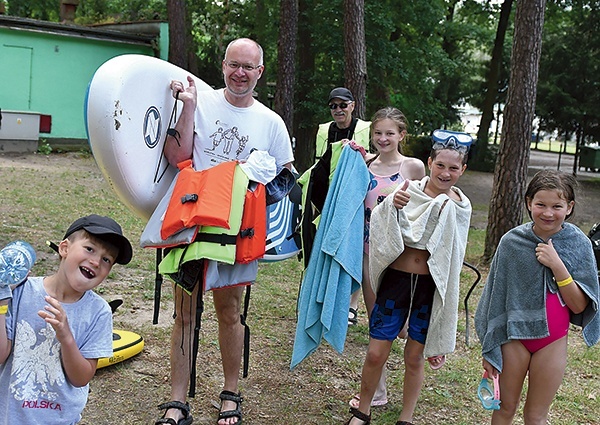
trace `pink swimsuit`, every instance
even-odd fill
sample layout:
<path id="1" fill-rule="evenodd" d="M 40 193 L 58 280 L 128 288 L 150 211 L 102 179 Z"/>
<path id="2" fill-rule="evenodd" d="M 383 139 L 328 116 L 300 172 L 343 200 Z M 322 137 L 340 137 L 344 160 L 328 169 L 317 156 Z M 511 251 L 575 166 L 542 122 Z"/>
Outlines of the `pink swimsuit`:
<path id="1" fill-rule="evenodd" d="M 551 343 L 567 335 L 569 327 L 570 316 L 568 307 L 562 305 L 558 294 L 553 294 L 548 291 L 546 299 L 546 312 L 549 332 L 549 336 L 537 339 L 522 339 L 520 340 L 527 350 L 532 354 L 545 347 Z"/>
<path id="2" fill-rule="evenodd" d="M 389 176 L 378 176 L 369 171 L 371 179 L 366 197 L 364 202 L 365 208 L 364 244 L 364 251 L 367 255 L 369 251 L 369 230 L 371 213 L 374 207 L 383 201 L 387 195 L 393 193 L 400 183 L 402 183 L 405 179 L 400 173 L 400 171 Z"/>

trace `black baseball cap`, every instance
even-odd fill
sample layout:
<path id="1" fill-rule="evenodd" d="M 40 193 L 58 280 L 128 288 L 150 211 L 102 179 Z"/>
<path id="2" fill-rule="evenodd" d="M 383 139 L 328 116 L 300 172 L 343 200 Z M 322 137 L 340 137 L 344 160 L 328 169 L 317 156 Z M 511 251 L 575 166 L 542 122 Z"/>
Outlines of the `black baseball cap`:
<path id="1" fill-rule="evenodd" d="M 334 88 L 330 93 L 328 102 L 335 98 L 338 98 L 342 100 L 354 102 L 354 98 L 351 92 L 346 88 L 342 87 L 337 87 L 339 88 Z"/>
<path id="2" fill-rule="evenodd" d="M 92 214 L 75 220 L 69 227 L 66 232 L 63 239 L 65 239 L 75 232 L 82 229 L 102 240 L 105 241 L 118 248 L 118 254 L 115 262 L 121 264 L 128 264 L 132 258 L 133 252 L 132 247 L 128 239 L 123 235 L 122 230 L 119 224 L 109 217 Z"/>

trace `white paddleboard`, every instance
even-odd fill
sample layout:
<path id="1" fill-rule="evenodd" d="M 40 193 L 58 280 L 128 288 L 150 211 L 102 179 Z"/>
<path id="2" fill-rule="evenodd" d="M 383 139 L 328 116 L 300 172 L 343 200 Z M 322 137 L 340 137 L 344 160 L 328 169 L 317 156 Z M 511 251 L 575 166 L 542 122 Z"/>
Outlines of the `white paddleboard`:
<path id="1" fill-rule="evenodd" d="M 176 168 L 169 165 L 163 154 L 163 148 L 167 129 L 173 125 L 170 120 L 175 102 L 169 86 L 171 80 L 186 81 L 189 72 L 161 59 L 142 55 L 128 54 L 112 58 L 98 68 L 91 80 L 85 102 L 86 129 L 92 153 L 103 175 L 120 200 L 134 213 L 147 221 L 165 194 L 177 172 Z M 268 208 L 267 253 L 262 261 L 279 261 L 297 254 L 299 249 L 292 235 L 295 229 L 300 207 L 286 198 Z M 213 89 L 208 85 L 193 75 L 198 91 Z M 173 123 L 177 121 L 182 105 L 179 101 Z"/>
<path id="2" fill-rule="evenodd" d="M 138 216 L 147 220 L 161 200 L 176 174 L 176 168 L 169 165 L 162 153 L 170 118 L 175 101 L 169 87 L 171 80 L 186 81 L 190 73 L 170 63 L 154 57 L 130 54 L 114 57 L 99 67 L 89 85 L 85 103 L 86 127 L 92 153 L 102 173 L 121 201 Z M 213 90 L 209 85 L 194 76 L 197 90 Z M 178 115 L 182 105 L 178 102 Z"/>

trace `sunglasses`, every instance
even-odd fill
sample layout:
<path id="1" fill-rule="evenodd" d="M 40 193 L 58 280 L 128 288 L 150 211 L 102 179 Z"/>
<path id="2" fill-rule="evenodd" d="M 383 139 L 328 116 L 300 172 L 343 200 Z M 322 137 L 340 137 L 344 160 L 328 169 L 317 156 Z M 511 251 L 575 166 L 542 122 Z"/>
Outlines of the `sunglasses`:
<path id="1" fill-rule="evenodd" d="M 432 136 L 433 144 L 432 148 L 435 150 L 444 149 L 454 149 L 462 153 L 467 153 L 473 141 L 472 136 L 466 133 L 438 129 L 433 132 Z"/>
<path id="2" fill-rule="evenodd" d="M 342 103 L 336 104 L 338 103 L 333 103 L 328 105 L 331 110 L 335 110 L 339 107 L 341 109 L 346 109 L 349 105 L 349 103 Z"/>
<path id="3" fill-rule="evenodd" d="M 500 392 L 498 380 L 498 374 L 493 379 L 493 389 L 490 387 L 489 378 L 487 371 L 485 371 L 478 387 L 478 396 L 485 410 L 499 410 L 501 401 L 500 400 Z"/>

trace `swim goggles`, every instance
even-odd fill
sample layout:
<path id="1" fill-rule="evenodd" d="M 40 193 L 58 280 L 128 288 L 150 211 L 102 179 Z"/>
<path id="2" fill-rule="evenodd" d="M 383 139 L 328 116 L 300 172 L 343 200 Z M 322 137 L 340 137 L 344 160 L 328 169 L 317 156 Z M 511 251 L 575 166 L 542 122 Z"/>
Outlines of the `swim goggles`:
<path id="1" fill-rule="evenodd" d="M 490 387 L 489 377 L 487 371 L 485 371 L 478 387 L 478 396 L 481 402 L 484 409 L 489 410 L 499 410 L 501 401 L 500 398 L 500 391 L 498 379 L 498 374 L 492 378 L 493 384 L 493 388 Z"/>
<path id="2" fill-rule="evenodd" d="M 467 133 L 439 129 L 433 131 L 432 138 L 433 144 L 432 148 L 435 150 L 444 149 L 454 149 L 464 154 L 467 153 L 473 141 L 472 136 Z"/>

